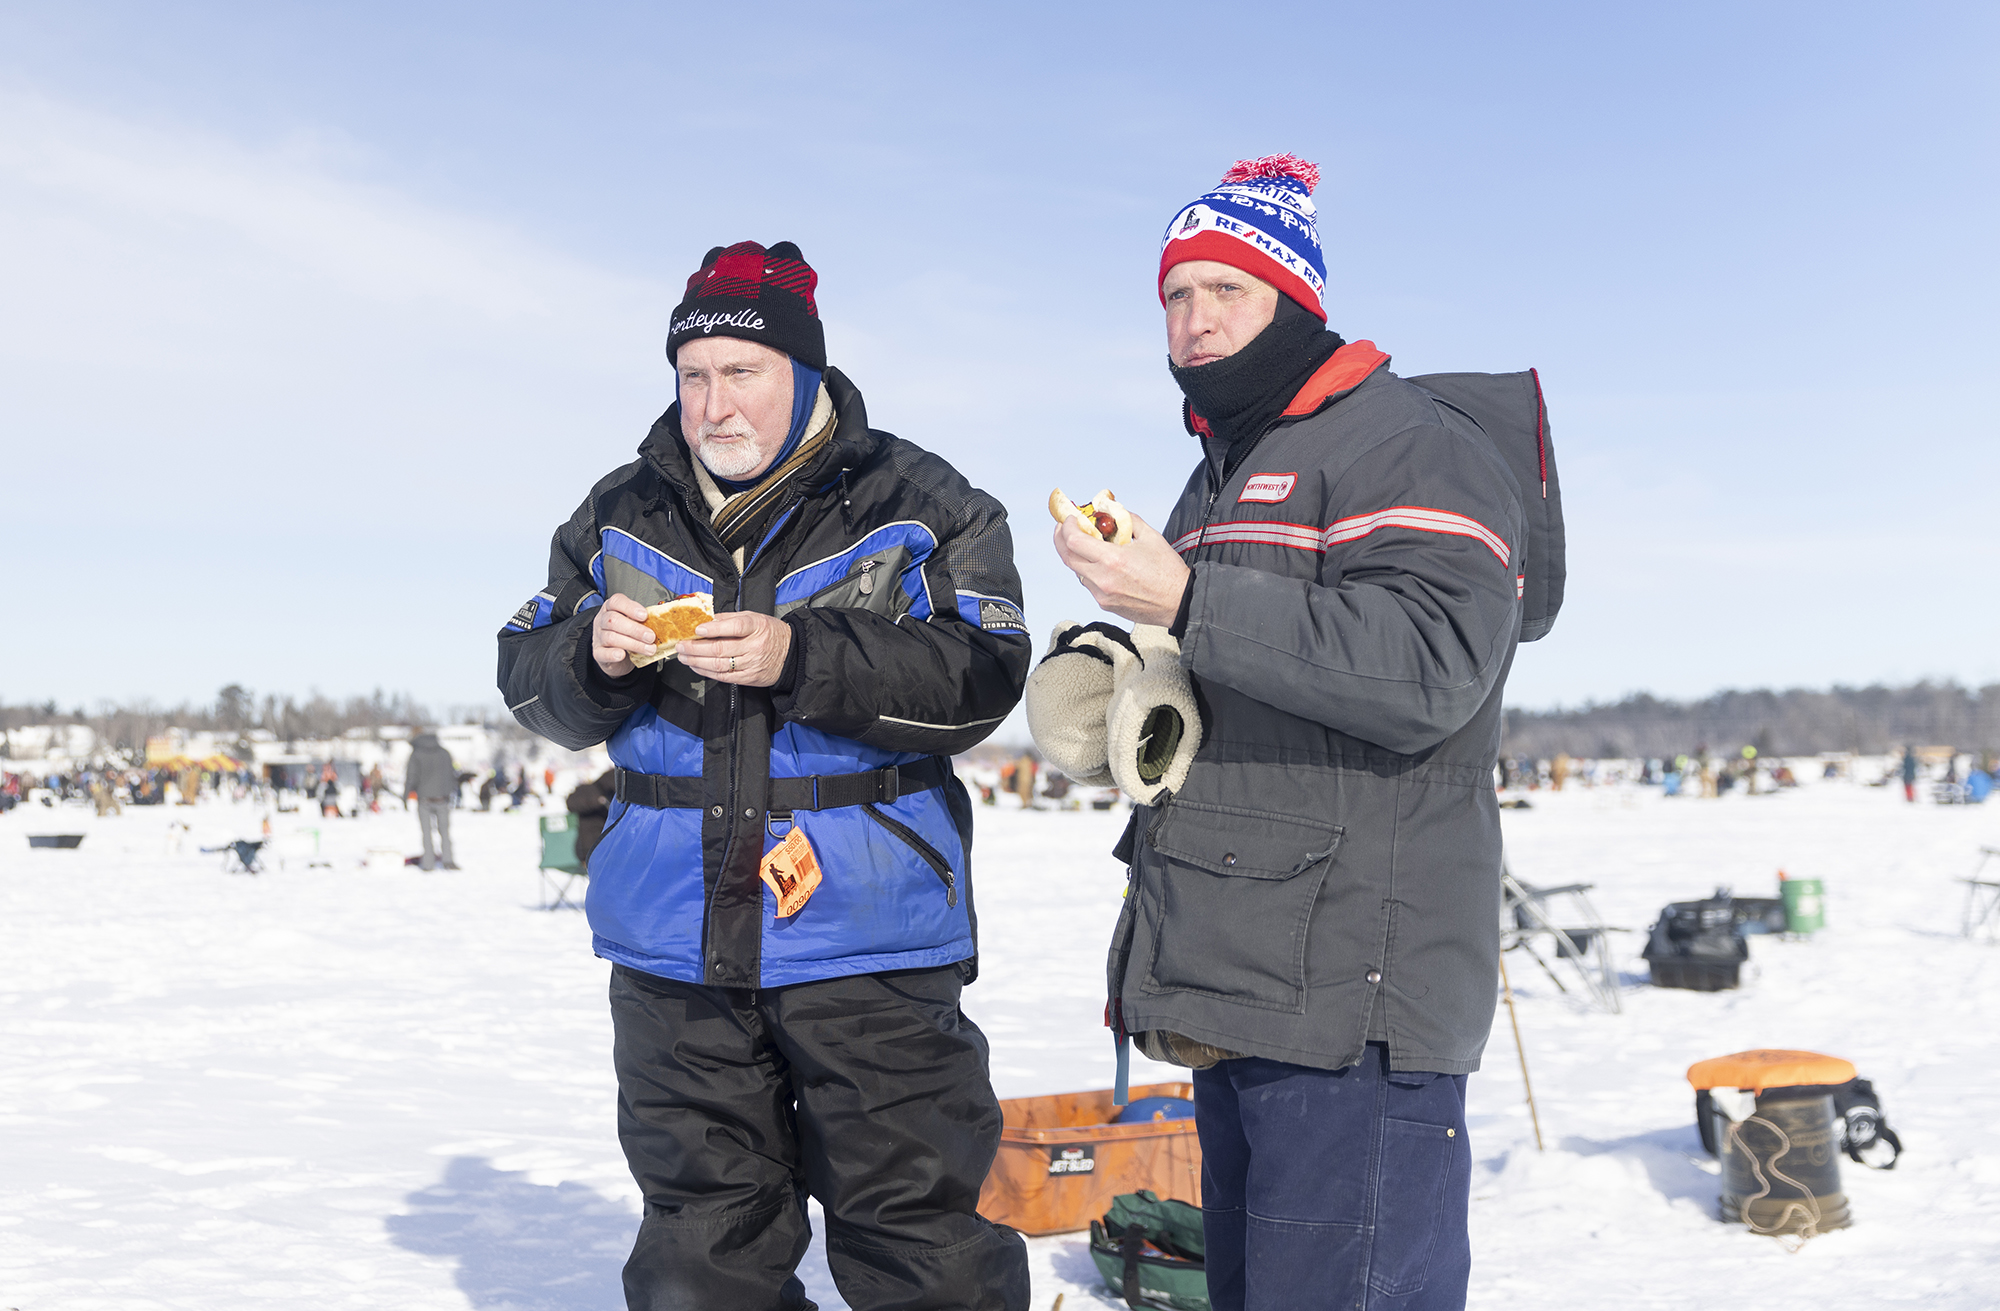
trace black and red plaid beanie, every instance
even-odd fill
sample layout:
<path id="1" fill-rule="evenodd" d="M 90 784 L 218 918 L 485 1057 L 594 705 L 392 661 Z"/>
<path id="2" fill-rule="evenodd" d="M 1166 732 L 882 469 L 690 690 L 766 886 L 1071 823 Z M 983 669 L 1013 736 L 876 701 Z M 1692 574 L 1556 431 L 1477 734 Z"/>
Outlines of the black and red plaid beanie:
<path id="1" fill-rule="evenodd" d="M 666 348 L 671 360 L 684 342 L 700 337 L 725 336 L 755 341 L 784 352 L 811 369 L 822 370 L 826 367 L 825 341 L 814 298 L 817 276 L 793 242 L 780 242 L 768 248 L 748 241 L 709 250 L 699 270 L 688 280 L 685 298 L 673 313 Z"/>

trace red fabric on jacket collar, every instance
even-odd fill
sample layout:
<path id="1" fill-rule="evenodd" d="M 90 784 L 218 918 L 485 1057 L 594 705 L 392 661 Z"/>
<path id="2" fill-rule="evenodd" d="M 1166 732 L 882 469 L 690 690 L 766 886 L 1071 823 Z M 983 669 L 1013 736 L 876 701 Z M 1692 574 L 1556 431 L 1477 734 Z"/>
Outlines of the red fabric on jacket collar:
<path id="1" fill-rule="evenodd" d="M 1372 341 L 1358 340 L 1342 346 L 1309 378 L 1291 403 L 1282 413 L 1282 417 L 1296 417 L 1311 414 L 1327 402 L 1356 387 L 1377 369 L 1387 364 L 1391 357 L 1377 349 Z"/>

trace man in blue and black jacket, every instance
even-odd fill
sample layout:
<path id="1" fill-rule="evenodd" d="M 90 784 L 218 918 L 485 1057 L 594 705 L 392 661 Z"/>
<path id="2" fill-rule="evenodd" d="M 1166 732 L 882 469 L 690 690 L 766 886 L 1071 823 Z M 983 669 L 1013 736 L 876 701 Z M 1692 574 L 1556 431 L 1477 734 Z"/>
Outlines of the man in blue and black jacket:
<path id="1" fill-rule="evenodd" d="M 1020 699 L 1030 654 L 1005 511 L 939 457 L 869 425 L 859 391 L 826 361 L 813 272 L 795 245 L 743 243 L 709 252 L 670 323 L 678 396 L 628 464 L 601 480 L 554 538 L 548 584 L 500 632 L 499 684 L 520 723 L 572 750 L 607 741 L 617 772 L 615 801 L 591 861 L 587 907 L 597 953 L 610 961 L 621 1140 L 646 1204 L 624 1281 L 630 1307 L 808 1308 L 795 1268 L 810 1241 L 803 1199 L 819 1197 L 828 1216 L 828 1264 L 852 1307 L 1025 1308 L 1029 1285 L 1021 1239 L 975 1213 L 1002 1126 L 982 1035 L 957 1006 L 976 965 L 969 800 L 948 759 L 984 739 Z M 716 618 L 659 664 L 645 608 L 685 594 L 712 594 Z M 798 832 L 822 878 L 789 882 L 800 871 Z"/>

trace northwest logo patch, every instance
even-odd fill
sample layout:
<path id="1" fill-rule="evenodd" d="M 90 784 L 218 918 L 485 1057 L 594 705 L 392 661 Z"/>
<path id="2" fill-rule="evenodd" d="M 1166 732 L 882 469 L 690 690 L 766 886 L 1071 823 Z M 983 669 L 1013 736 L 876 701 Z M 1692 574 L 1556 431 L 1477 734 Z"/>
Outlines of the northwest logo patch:
<path id="1" fill-rule="evenodd" d="M 979 607 L 980 626 L 984 631 L 1007 630 L 1025 631 L 1025 620 L 1020 610 L 1007 601 L 991 599 L 981 599 Z"/>
<path id="2" fill-rule="evenodd" d="M 1247 481 L 1239 498 L 1239 502 L 1275 503 L 1284 501 L 1292 493 L 1298 478 L 1297 472 L 1278 474 L 1261 474 L 1253 476 Z"/>

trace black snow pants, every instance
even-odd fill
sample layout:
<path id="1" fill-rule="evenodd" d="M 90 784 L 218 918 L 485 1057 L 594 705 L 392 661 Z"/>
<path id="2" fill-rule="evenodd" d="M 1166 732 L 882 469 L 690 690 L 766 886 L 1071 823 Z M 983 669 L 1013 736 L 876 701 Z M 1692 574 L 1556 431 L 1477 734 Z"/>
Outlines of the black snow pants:
<path id="1" fill-rule="evenodd" d="M 1025 1311 L 1030 1296 L 1025 1247 L 1019 1234 L 978 1217 L 977 1196 L 997 1150 L 1002 1118 L 988 1074 L 985 1036 L 959 1010 L 960 977 L 956 966 L 848 977 L 761 991 L 700 987 L 614 966 L 610 986 L 621 1144 L 644 1197 L 643 1221 L 623 1277 L 629 1309 L 642 1311 L 813 1311 L 794 1270 L 809 1247 L 806 1195 L 818 1198 L 827 1216 L 827 1261 L 838 1289 L 855 1311 Z"/>

